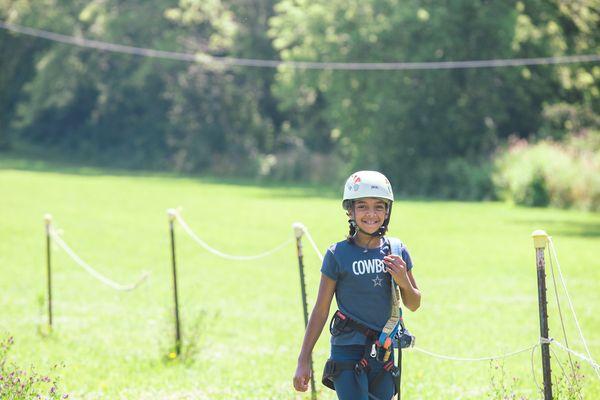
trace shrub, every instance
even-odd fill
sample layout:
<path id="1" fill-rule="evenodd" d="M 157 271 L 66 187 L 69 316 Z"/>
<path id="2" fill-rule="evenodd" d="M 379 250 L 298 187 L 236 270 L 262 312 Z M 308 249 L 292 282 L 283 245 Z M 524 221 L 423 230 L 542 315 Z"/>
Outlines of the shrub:
<path id="1" fill-rule="evenodd" d="M 499 152 L 495 159 L 494 181 L 500 197 L 511 200 L 516 204 L 528 206 L 550 206 L 562 208 L 576 208 L 595 211 L 600 210 L 600 131 L 591 131 L 584 135 L 574 136 L 562 142 L 558 142 L 548 139 L 532 144 L 523 139 L 511 139 L 507 148 Z"/>

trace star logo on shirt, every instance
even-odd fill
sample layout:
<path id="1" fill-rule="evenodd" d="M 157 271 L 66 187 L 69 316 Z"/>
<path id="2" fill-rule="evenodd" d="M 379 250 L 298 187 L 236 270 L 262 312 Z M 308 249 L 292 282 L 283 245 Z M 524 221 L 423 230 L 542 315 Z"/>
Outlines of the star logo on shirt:
<path id="1" fill-rule="evenodd" d="M 382 286 L 383 279 L 380 278 L 378 274 L 375 278 L 371 280 L 374 282 L 374 287 L 380 286 L 381 288 Z"/>

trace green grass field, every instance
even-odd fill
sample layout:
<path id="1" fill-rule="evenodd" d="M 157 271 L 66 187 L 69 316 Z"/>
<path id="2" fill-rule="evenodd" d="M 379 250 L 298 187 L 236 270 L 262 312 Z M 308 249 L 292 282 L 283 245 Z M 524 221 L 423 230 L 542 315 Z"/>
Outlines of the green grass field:
<path id="1" fill-rule="evenodd" d="M 166 208 L 181 206 L 187 222 L 204 240 L 222 251 L 235 254 L 254 254 L 273 247 L 292 236 L 291 223 L 304 222 L 322 250 L 346 234 L 346 221 L 338 198 L 313 188 L 224 183 L 202 179 L 68 171 L 45 172 L 4 166 L 0 173 L 0 332 L 13 334 L 16 342 L 9 358 L 22 366 L 34 365 L 43 372 L 58 361 L 67 364 L 60 372 L 62 387 L 76 399 L 310 399 L 310 394 L 296 394 L 290 386 L 304 330 L 296 253 L 293 245 L 266 259 L 246 262 L 223 260 L 199 248 L 180 228 L 176 227 L 181 310 L 184 337 L 195 330 L 198 349 L 191 362 L 164 362 L 173 337 L 171 276 Z M 570 293 L 593 356 L 600 360 L 600 257 L 600 215 L 573 211 L 516 208 L 502 203 L 478 203 L 397 201 L 389 233 L 402 239 L 411 251 L 415 265 L 414 275 L 423 293 L 422 307 L 415 313 L 405 312 L 405 319 L 421 348 L 458 357 L 480 357 L 504 353 L 535 344 L 539 337 L 535 259 L 531 232 L 541 227 L 553 236 Z M 500 379 L 500 373 L 487 362 L 457 362 L 441 360 L 413 351 L 404 354 L 403 399 L 494 399 L 491 378 Z M 147 282 L 133 292 L 117 292 L 97 281 L 71 261 L 63 251 L 53 247 L 55 331 L 47 337 L 37 332 L 45 322 L 45 243 L 43 214 L 51 213 L 66 242 L 93 267 L 120 283 L 134 282 L 144 270 L 151 273 Z M 531 374 L 531 355 L 528 351 L 501 362 L 508 390 L 531 399 L 540 398 Z M 305 240 L 305 259 L 310 308 L 316 296 L 320 262 Z M 600 399 L 600 383 L 589 366 L 583 364 L 585 399 Z M 563 341 L 550 278 L 548 282 L 551 336 Z M 584 351 L 563 295 L 562 304 L 571 346 L 578 352 Z M 318 378 L 328 354 L 328 332 L 323 333 L 313 355 Z M 334 393 L 318 384 L 319 399 L 335 399 Z M 536 377 L 541 382 L 539 350 L 535 356 Z M 556 353 L 566 368 L 566 355 L 556 347 Z M 555 362 L 553 372 L 560 376 L 560 367 Z"/>

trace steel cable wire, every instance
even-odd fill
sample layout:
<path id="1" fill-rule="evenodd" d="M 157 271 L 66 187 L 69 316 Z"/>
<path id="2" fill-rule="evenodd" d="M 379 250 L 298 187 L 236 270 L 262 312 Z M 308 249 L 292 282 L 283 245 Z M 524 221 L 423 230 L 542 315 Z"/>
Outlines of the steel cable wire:
<path id="1" fill-rule="evenodd" d="M 0 28 L 17 33 L 61 43 L 99 50 L 145 57 L 209 64 L 232 66 L 267 68 L 285 67 L 299 69 L 360 71 L 387 70 L 431 70 L 508 67 L 559 64 L 594 62 L 600 61 L 600 55 L 592 54 L 548 57 L 452 61 L 416 62 L 339 62 L 295 61 L 270 60 L 214 56 L 203 53 L 198 54 L 159 50 L 113 43 L 66 35 L 7 22 L 0 20 Z"/>

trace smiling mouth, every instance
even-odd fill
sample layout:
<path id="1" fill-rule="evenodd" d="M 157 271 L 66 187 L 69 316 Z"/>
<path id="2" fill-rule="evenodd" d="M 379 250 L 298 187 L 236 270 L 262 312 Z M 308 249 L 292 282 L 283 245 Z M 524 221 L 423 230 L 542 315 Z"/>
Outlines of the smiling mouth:
<path id="1" fill-rule="evenodd" d="M 367 226 L 376 226 L 380 224 L 380 222 L 379 220 L 373 221 L 368 221 L 362 220 L 361 222 Z"/>

